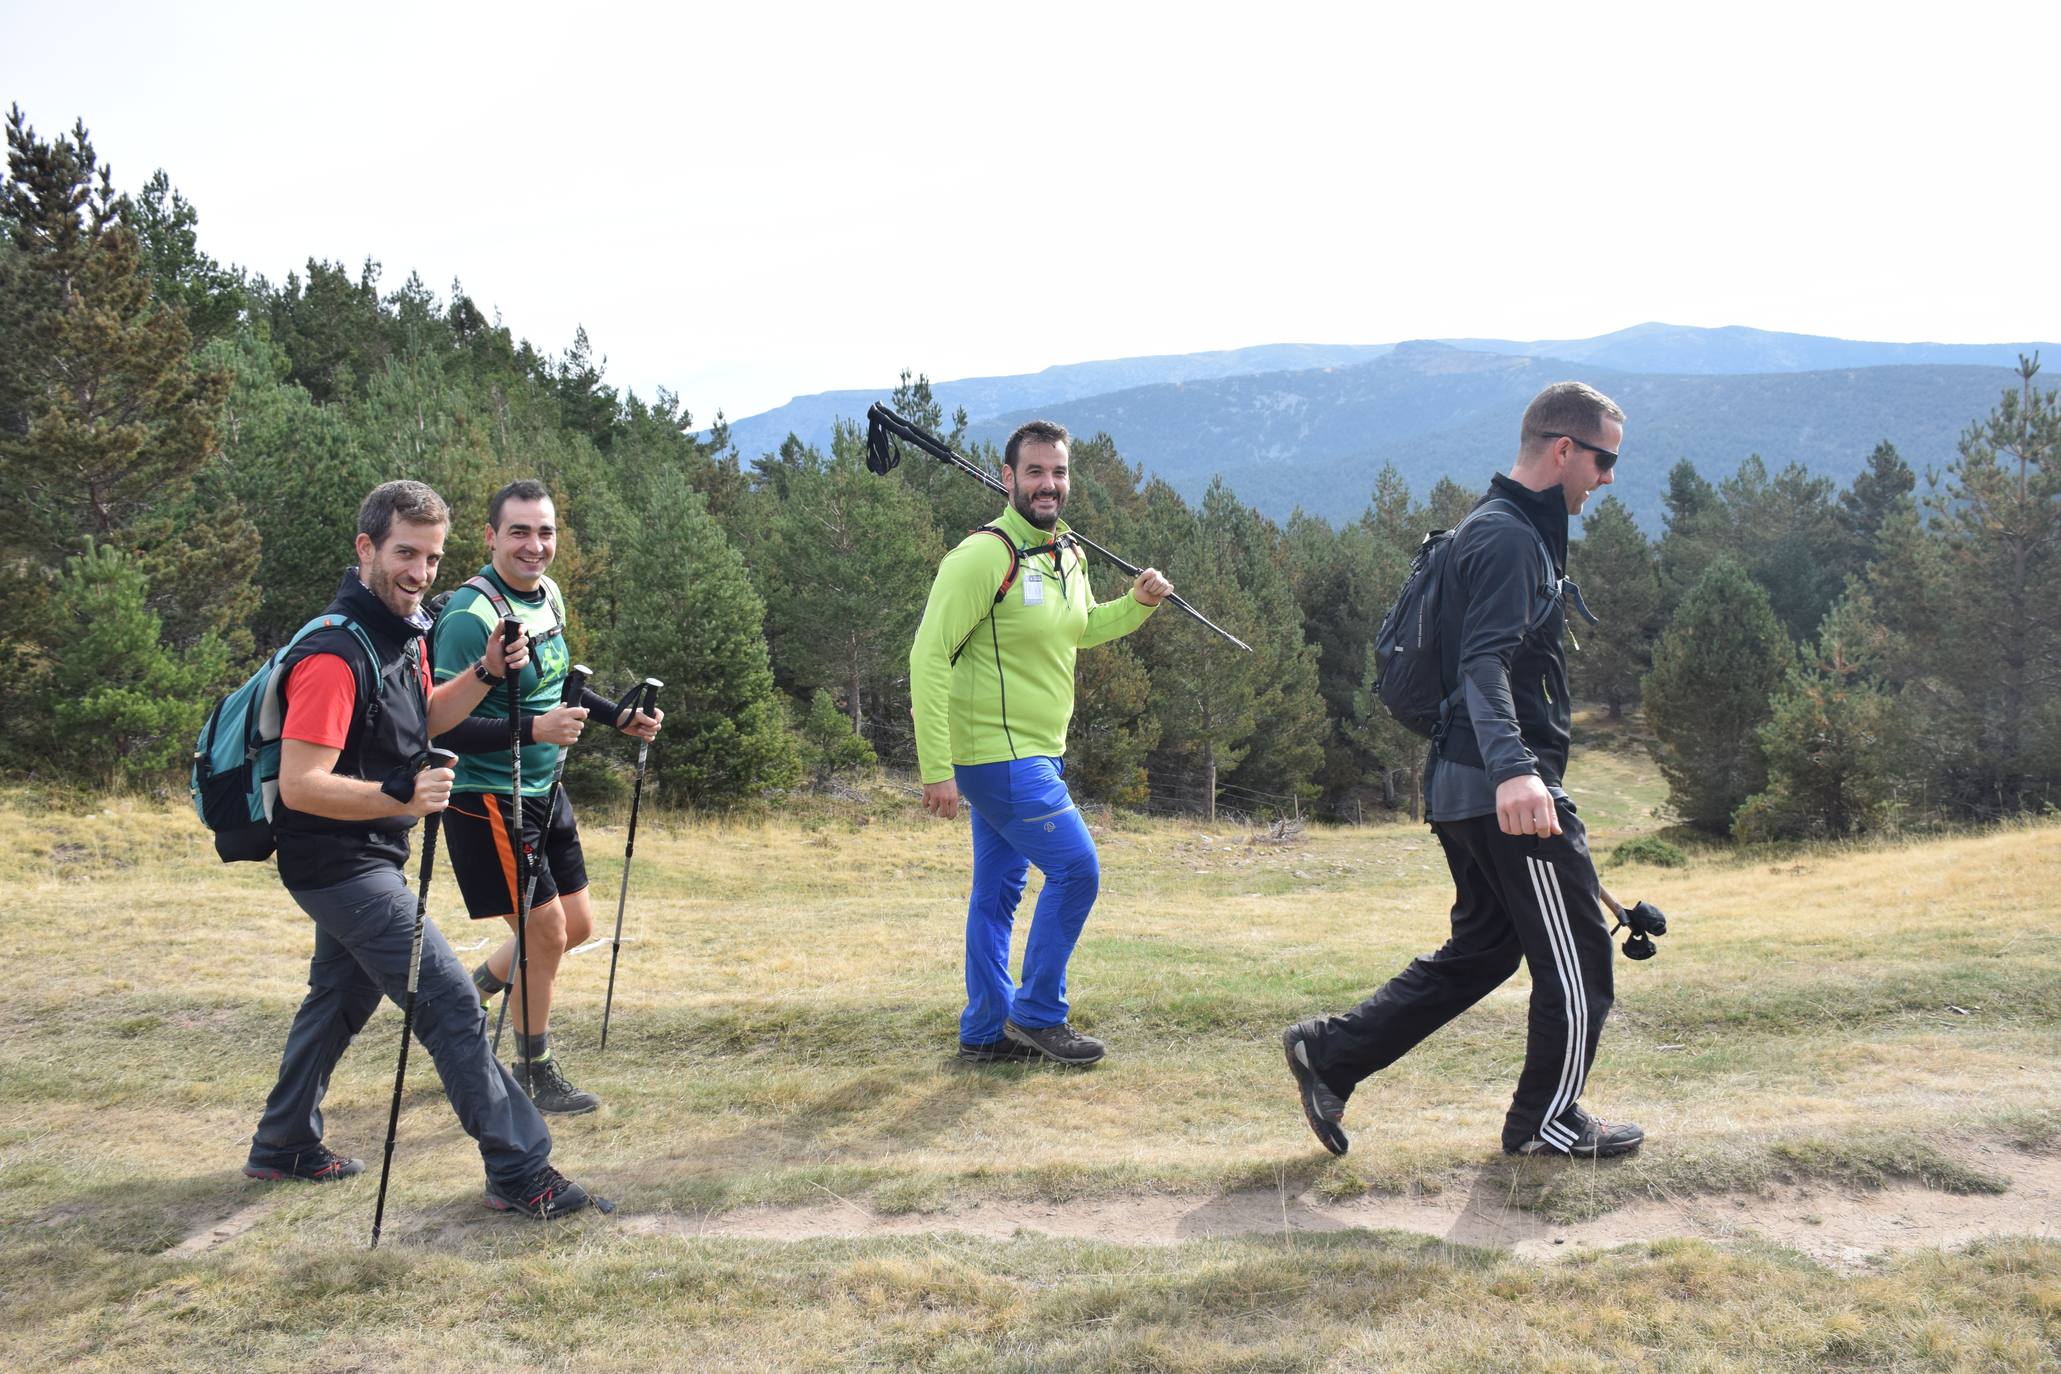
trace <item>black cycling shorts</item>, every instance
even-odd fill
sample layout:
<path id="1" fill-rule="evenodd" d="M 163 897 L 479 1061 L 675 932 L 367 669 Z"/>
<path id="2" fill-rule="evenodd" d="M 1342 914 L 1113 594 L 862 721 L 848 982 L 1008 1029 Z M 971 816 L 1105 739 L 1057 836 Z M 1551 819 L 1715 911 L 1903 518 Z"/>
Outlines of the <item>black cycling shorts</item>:
<path id="1" fill-rule="evenodd" d="M 448 854 L 469 914 L 474 919 L 513 917 L 524 864 L 510 844 L 507 797 L 486 793 L 453 793 L 442 824 Z M 580 892 L 590 885 L 570 800 L 560 788 L 547 832 L 544 820 L 548 796 L 524 797 L 522 844 L 535 855 L 535 887 L 530 907 L 542 906 L 562 894 Z"/>

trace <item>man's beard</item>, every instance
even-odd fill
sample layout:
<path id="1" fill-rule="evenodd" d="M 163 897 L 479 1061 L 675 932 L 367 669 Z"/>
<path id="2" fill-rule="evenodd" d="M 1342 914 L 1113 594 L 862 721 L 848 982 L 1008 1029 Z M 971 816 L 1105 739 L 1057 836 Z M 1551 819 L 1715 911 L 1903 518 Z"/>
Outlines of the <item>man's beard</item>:
<path id="1" fill-rule="evenodd" d="M 393 577 L 389 576 L 376 561 L 361 577 L 367 588 L 388 610 L 399 616 L 405 617 L 414 614 L 415 610 L 404 612 L 396 608 L 395 602 L 399 592 Z M 416 609 L 420 608 L 420 599 L 418 595 Z"/>
<path id="2" fill-rule="evenodd" d="M 1028 492 L 1020 485 L 1013 490 L 1011 505 L 1029 523 L 1041 530 L 1048 531 L 1054 528 L 1065 503 L 1065 498 L 1055 492 L 1055 501 L 1053 513 L 1050 517 L 1041 519 L 1034 513 L 1031 502 L 1036 493 Z"/>

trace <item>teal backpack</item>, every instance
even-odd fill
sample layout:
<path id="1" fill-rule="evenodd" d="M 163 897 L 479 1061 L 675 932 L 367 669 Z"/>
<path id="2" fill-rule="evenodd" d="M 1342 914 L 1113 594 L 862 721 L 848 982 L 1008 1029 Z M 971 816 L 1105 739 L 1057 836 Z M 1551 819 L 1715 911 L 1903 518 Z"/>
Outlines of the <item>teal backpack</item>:
<path id="1" fill-rule="evenodd" d="M 367 678 L 378 657 L 363 627 L 343 615 L 326 614 L 307 623 L 242 685 L 223 698 L 211 711 L 197 739 L 190 776 L 191 799 L 201 822 L 213 833 L 216 850 L 223 861 L 263 861 L 275 851 L 272 818 L 277 799 L 284 708 L 285 659 L 295 646 L 315 631 L 338 627 L 348 630 L 363 650 L 363 660 L 353 663 L 368 728 L 375 722 L 379 706 L 378 683 Z"/>

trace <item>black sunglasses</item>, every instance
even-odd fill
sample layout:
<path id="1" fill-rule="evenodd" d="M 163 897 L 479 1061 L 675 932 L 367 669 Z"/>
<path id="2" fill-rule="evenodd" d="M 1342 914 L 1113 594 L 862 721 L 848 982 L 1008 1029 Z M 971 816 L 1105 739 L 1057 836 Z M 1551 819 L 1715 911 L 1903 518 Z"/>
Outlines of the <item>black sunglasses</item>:
<path id="1" fill-rule="evenodd" d="M 1599 472 L 1609 472 L 1620 458 L 1618 453 L 1589 443 L 1573 435 L 1547 431 L 1540 436 L 1550 439 L 1568 439 L 1578 446 L 1597 455 L 1596 467 Z"/>

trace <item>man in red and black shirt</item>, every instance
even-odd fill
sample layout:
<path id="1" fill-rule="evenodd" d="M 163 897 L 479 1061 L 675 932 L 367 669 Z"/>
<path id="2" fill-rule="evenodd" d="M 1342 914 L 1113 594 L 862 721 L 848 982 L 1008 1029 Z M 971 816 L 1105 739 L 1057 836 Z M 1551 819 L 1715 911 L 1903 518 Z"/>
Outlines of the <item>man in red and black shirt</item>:
<path id="1" fill-rule="evenodd" d="M 320 1108 L 334 1065 L 385 994 L 400 1002 L 406 994 L 417 905 L 403 870 L 416 820 L 447 807 L 454 775 L 450 769 L 417 769 L 432 736 L 465 719 L 495 680 L 527 660 L 524 642 L 504 654 L 496 638 L 473 673 L 431 689 L 421 602 L 441 561 L 451 513 L 440 497 L 421 483 L 397 480 L 373 490 L 358 512 L 357 566 L 347 571 L 329 613 L 362 628 L 373 654 L 342 624 L 305 636 L 288 657 L 278 799 L 273 820 L 281 882 L 317 926 L 309 993 L 295 1016 L 274 1090 L 253 1138 L 246 1175 L 326 1181 L 361 1173 L 363 1164 L 326 1148 Z M 424 927 L 415 1026 L 465 1130 L 476 1140 L 486 1166 L 488 1205 L 543 1218 L 579 1210 L 599 1201 L 550 1166 L 551 1138 L 541 1116 L 492 1053 L 473 982 L 433 923 Z"/>

